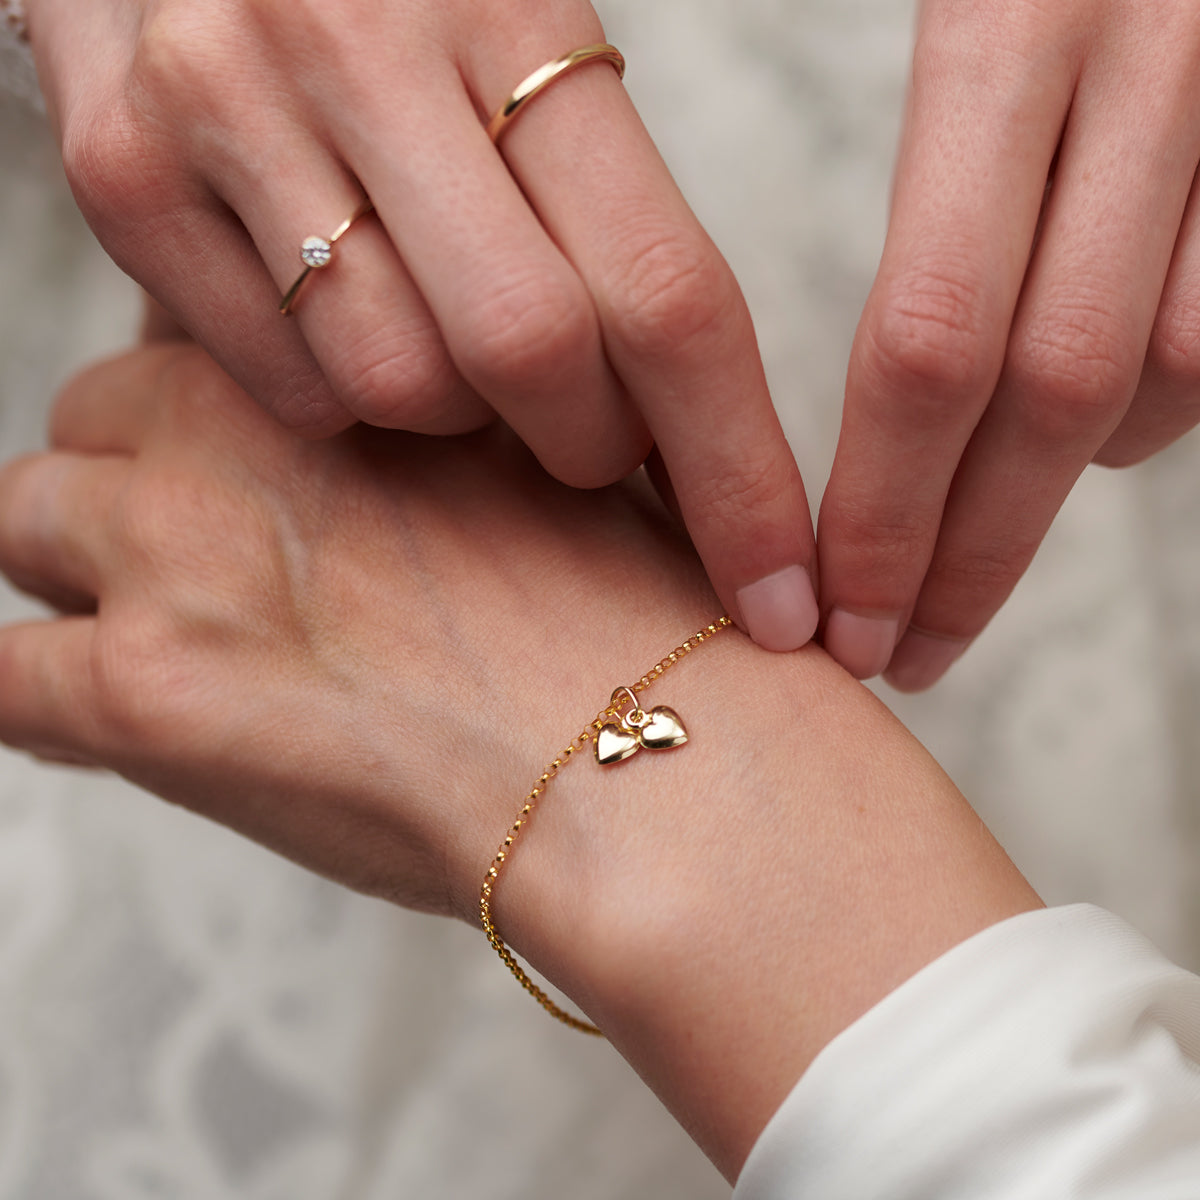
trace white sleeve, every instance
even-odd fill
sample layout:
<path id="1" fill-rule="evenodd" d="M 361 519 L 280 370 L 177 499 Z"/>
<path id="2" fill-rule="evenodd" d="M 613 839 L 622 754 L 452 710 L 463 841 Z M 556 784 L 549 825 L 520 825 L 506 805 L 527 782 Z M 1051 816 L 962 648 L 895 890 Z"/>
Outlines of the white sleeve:
<path id="1" fill-rule="evenodd" d="M 23 0 L 0 0 L 0 92 L 14 96 L 42 110 L 43 106 L 32 55 L 28 41 Z"/>
<path id="2" fill-rule="evenodd" d="M 929 965 L 838 1036 L 822 1051 L 760 1136 L 740 1176 L 733 1200 L 1194 1200 L 1200 1197 L 1200 978 L 1174 965 L 1121 919 L 1091 905 L 1025 913 L 982 932 Z"/>

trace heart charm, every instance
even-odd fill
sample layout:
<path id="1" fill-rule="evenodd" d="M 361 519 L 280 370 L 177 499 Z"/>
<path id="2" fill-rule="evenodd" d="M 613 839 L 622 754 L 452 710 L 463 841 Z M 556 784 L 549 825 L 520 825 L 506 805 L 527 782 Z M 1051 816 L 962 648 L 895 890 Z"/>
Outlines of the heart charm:
<path id="1" fill-rule="evenodd" d="M 609 723 L 602 726 L 594 743 L 594 748 L 597 761 L 602 766 L 618 763 L 637 753 L 640 747 L 638 732 L 627 730 L 616 724 Z"/>
<path id="2" fill-rule="evenodd" d="M 688 735 L 678 714 L 669 707 L 659 706 L 650 711 L 648 721 L 639 728 L 638 737 L 642 746 L 654 750 L 666 749 L 679 746 L 687 742 Z"/>

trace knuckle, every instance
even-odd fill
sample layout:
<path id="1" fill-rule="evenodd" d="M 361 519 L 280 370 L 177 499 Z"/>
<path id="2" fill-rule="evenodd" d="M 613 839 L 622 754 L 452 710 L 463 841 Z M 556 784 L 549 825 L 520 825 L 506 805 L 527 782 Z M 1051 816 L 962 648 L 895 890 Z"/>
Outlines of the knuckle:
<path id="1" fill-rule="evenodd" d="M 1085 439 L 1117 421 L 1130 400 L 1141 366 L 1138 351 L 1109 314 L 1083 307 L 1044 317 L 1012 348 L 1009 369 L 1023 421 L 1045 440 L 1070 440 Z"/>
<path id="2" fill-rule="evenodd" d="M 598 346 L 597 328 L 591 310 L 576 291 L 549 280 L 528 278 L 512 282 L 485 301 L 470 318 L 458 360 L 462 374 L 485 394 L 497 390 L 502 392 L 565 376 Z"/>
<path id="3" fill-rule="evenodd" d="M 977 542 L 968 548 L 939 550 L 925 578 L 923 591 L 940 596 L 942 606 L 951 605 L 955 611 L 963 615 L 970 627 L 945 631 L 955 635 L 974 636 L 983 622 L 977 619 L 980 614 L 989 615 L 996 610 L 1016 585 L 1035 554 L 1040 538 L 1018 538 L 1001 542 Z"/>
<path id="4" fill-rule="evenodd" d="M 83 739 L 96 758 L 108 761 L 120 769 L 131 761 L 184 759 L 199 725 L 220 706 L 196 656 L 189 654 L 187 642 L 169 623 L 142 612 L 139 617 L 100 627 L 93 641 L 88 669 L 91 705 L 83 724 Z"/>
<path id="5" fill-rule="evenodd" d="M 620 299 L 613 310 L 610 327 L 619 344 L 636 358 L 653 361 L 686 353 L 691 346 L 708 339 L 734 320 L 742 308 L 741 293 L 726 263 L 706 241 L 679 233 L 667 233 L 651 238 L 628 257 L 632 265 L 609 294 Z"/>
<path id="6" fill-rule="evenodd" d="M 173 97 L 198 93 L 214 97 L 220 90 L 213 87 L 215 69 L 228 60 L 224 39 L 230 31 L 214 24 L 205 6 L 168 2 L 153 6 L 142 23 L 131 66 L 132 80 L 143 93 L 161 103 L 170 104 Z"/>
<path id="7" fill-rule="evenodd" d="M 555 448 L 553 457 L 543 456 L 543 465 L 559 481 L 575 488 L 590 489 L 605 487 L 625 479 L 644 462 L 653 444 L 648 430 L 639 422 L 631 422 L 597 431 L 596 435 L 573 444 L 565 449 Z"/>
<path id="8" fill-rule="evenodd" d="M 1157 442 L 1147 443 L 1135 437 L 1122 436 L 1119 430 L 1115 436 L 1109 439 L 1092 460 L 1096 465 L 1113 469 L 1127 468 L 1143 462 L 1160 448 Z"/>
<path id="9" fill-rule="evenodd" d="M 953 5 L 926 5 L 929 15 L 922 20 L 918 29 L 911 56 L 911 85 L 915 95 L 935 91 L 968 71 L 971 65 L 989 66 L 980 51 L 978 33 L 974 30 L 974 36 L 967 36 L 962 28 L 962 21 L 951 11 L 962 7 Z"/>
<path id="10" fill-rule="evenodd" d="M 1169 395 L 1165 406 L 1154 402 L 1159 398 L 1138 397 L 1126 417 L 1094 456 L 1092 461 L 1102 466 L 1113 468 L 1129 467 L 1144 461 L 1200 424 L 1200 390 L 1193 385 L 1191 389 Z"/>
<path id="11" fill-rule="evenodd" d="M 130 65 L 126 90 L 129 105 L 142 116 L 146 141 L 156 145 L 159 160 L 189 165 L 201 163 L 248 166 L 247 155 L 253 153 L 255 164 L 274 151 L 261 140 L 247 144 L 248 127 L 264 128 L 260 115 L 278 104 L 262 90 L 261 77 L 271 68 L 254 40 L 243 12 L 229 11 L 229 20 L 214 21 L 209 5 L 190 4 L 183 0 L 167 0 L 151 7 L 141 27 Z"/>
<path id="12" fill-rule="evenodd" d="M 1161 308 L 1153 328 L 1148 358 L 1170 383 L 1192 389 L 1200 380 L 1200 290 L 1189 298 L 1174 298 Z"/>
<path id="13" fill-rule="evenodd" d="M 252 15 L 258 25 L 265 28 L 283 26 L 290 22 L 302 22 L 306 28 L 311 28 L 310 22 L 322 15 L 322 8 L 327 8 L 313 0 L 243 0 L 243 8 Z"/>
<path id="14" fill-rule="evenodd" d="M 84 216 L 94 225 L 110 230 L 118 224 L 133 224 L 154 211 L 162 200 L 158 155 L 127 103 L 117 102 L 87 111 L 73 113 L 63 130 L 62 160 L 67 181 Z"/>
<path id="15" fill-rule="evenodd" d="M 166 564 L 173 561 L 179 552 L 178 515 L 181 511 L 203 511 L 203 500 L 199 508 L 187 508 L 188 503 L 201 499 L 195 495 L 181 497 L 180 492 L 187 486 L 183 477 L 154 476 L 134 475 L 126 484 L 113 507 L 109 522 L 113 546 L 131 577 L 157 578 Z"/>
<path id="16" fill-rule="evenodd" d="M 844 498 L 835 508 L 823 508 L 821 516 L 821 536 L 823 542 L 837 546 L 850 575 L 864 579 L 904 580 L 922 573 L 931 551 L 932 533 L 920 513 L 909 504 L 882 506 L 877 502 L 846 503 Z"/>
<path id="17" fill-rule="evenodd" d="M 98 745 L 114 749 L 144 747 L 163 717 L 165 688 L 161 686 L 161 674 L 173 648 L 161 646 L 161 640 L 143 623 L 135 635 L 125 627 L 105 627 L 104 635 L 94 638 L 89 664 L 89 694 L 95 699 L 90 719 L 91 739 Z"/>
<path id="18" fill-rule="evenodd" d="M 455 382 L 453 369 L 443 348 L 429 340 L 421 342 L 407 341 L 395 348 L 349 366 L 340 398 L 356 417 L 367 424 L 389 428 L 413 428 L 427 424 L 440 416 L 451 398 Z"/>
<path id="19" fill-rule="evenodd" d="M 761 519 L 763 514 L 778 512 L 795 482 L 794 476 L 772 459 L 759 456 L 741 455 L 733 458 L 726 457 L 719 465 L 719 471 L 708 477 L 689 505 L 700 519 L 711 524 L 728 525 L 735 530 L 743 528 L 747 518 Z"/>
<path id="20" fill-rule="evenodd" d="M 296 369 L 280 373 L 272 378 L 269 386 L 256 390 L 255 398 L 269 416 L 281 427 L 307 437 L 319 437 L 338 432 L 353 423 L 354 419 L 337 399 L 324 375 L 306 363 Z"/>
<path id="21" fill-rule="evenodd" d="M 922 12 L 912 57 L 912 80 L 915 93 L 994 76 L 1001 70 L 1007 80 L 1043 80 L 1048 70 L 1062 67 L 1065 48 L 1063 41 L 1064 19 L 1080 27 L 1079 12 L 1064 15 L 1064 10 L 1082 10 L 1081 5 L 1037 4 L 1011 8 L 970 4 L 925 4 Z"/>
<path id="22" fill-rule="evenodd" d="M 923 270 L 920 274 L 891 285 L 880 298 L 874 317 L 864 328 L 866 338 L 862 352 L 867 368 L 890 390 L 912 397 L 915 404 L 928 403 L 936 414 L 960 396 L 990 390 L 1000 369 L 1001 351 L 986 334 L 990 324 L 981 287 L 961 273 L 945 268 Z"/>
<path id="23" fill-rule="evenodd" d="M 254 29 L 264 31 L 273 45 L 321 45 L 331 53 L 337 52 L 343 44 L 347 14 L 347 4 L 331 5 L 321 0 L 242 0 L 240 5 Z"/>

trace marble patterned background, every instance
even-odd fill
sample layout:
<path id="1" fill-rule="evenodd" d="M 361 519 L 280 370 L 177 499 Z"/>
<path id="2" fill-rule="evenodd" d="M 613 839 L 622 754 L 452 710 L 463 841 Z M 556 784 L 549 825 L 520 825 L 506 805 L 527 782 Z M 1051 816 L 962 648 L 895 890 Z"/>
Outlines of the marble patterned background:
<path id="1" fill-rule="evenodd" d="M 0 1197 L 15 1200 L 359 1200 L 486 1193 L 495 1199 L 725 1197 L 729 1190 L 611 1051 L 551 1025 L 497 967 L 478 934 L 349 895 L 114 780 L 48 768 L 0 750 Z M 908 699 L 877 689 L 940 759 L 1047 901 L 1093 900 L 1124 915 L 1182 963 L 1200 969 L 1200 553 L 1200 442 L 1193 436 L 1140 469 L 1086 473 L 1024 583 L 972 652 L 931 695 Z M 892 151 L 903 97 L 912 12 L 902 0 L 612 0 L 599 4 L 611 37 L 630 57 L 628 85 L 685 191 L 738 272 L 754 312 L 775 395 L 814 501 L 821 493 L 835 444 L 846 353 L 881 245 Z M 128 342 L 136 324 L 136 295 L 91 241 L 58 177 L 54 148 L 38 117 L 12 105 L 0 111 L 0 450 L 5 456 L 39 445 L 47 400 L 75 366 Z M 21 598 L 0 589 L 0 620 L 35 611 Z"/>

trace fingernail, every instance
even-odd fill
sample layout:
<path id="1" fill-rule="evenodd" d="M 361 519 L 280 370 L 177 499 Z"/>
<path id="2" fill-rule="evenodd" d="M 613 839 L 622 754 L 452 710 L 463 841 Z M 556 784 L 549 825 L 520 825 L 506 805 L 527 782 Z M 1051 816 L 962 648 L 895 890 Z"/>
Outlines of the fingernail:
<path id="1" fill-rule="evenodd" d="M 879 674 L 887 666 L 895 648 L 899 625 L 898 617 L 884 618 L 860 616 L 835 607 L 827 620 L 824 638 L 824 646 L 828 653 L 849 672 L 859 679 L 867 679 Z"/>
<path id="2" fill-rule="evenodd" d="M 887 682 L 899 692 L 920 692 L 936 682 L 963 653 L 970 644 L 969 640 L 939 638 L 910 629 L 901 640 L 884 675 Z"/>
<path id="3" fill-rule="evenodd" d="M 767 649 L 781 652 L 795 650 L 811 640 L 819 620 L 819 612 L 811 580 L 806 570 L 798 565 L 787 567 L 742 588 L 737 593 L 737 604 L 747 632 L 756 643 Z"/>

